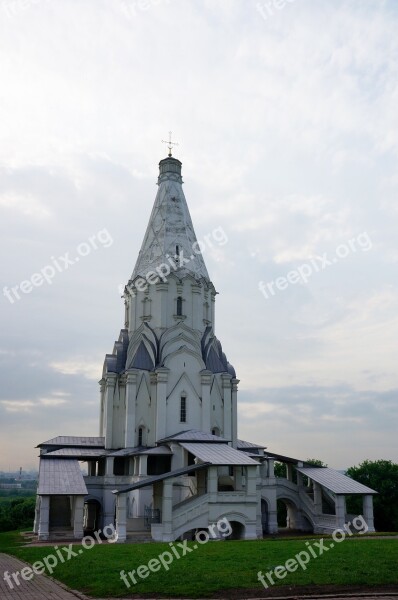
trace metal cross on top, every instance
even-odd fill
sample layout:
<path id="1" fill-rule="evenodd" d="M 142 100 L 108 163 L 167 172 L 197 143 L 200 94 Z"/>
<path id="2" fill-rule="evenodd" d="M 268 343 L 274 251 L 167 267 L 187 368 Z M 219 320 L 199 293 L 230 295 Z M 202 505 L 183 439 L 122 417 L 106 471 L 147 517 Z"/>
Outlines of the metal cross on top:
<path id="1" fill-rule="evenodd" d="M 169 139 L 168 141 L 162 140 L 162 144 L 163 143 L 167 144 L 168 150 L 169 148 L 169 152 L 168 156 L 171 157 L 172 157 L 172 152 L 173 146 L 180 145 L 176 142 L 173 142 L 171 138 L 172 138 L 172 133 L 170 130 L 169 135 Z"/>

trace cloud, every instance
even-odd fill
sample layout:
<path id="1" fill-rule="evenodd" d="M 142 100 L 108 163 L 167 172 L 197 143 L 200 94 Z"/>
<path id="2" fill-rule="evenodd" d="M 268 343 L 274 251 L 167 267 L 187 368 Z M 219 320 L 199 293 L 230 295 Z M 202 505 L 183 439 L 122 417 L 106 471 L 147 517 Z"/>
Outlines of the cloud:
<path id="1" fill-rule="evenodd" d="M 60 373 L 67 375 L 82 375 L 86 378 L 92 380 L 100 380 L 102 371 L 100 362 L 91 362 L 87 363 L 85 357 L 75 357 L 75 358 L 58 362 L 53 362 L 49 364 L 49 367 Z"/>
<path id="2" fill-rule="evenodd" d="M 115 244 L 96 252 L 13 304 L 0 294 L 1 437 L 10 457 L 22 464 L 35 459 L 34 445 L 57 434 L 97 434 L 98 388 L 104 354 L 110 352 L 124 322 L 119 290 L 132 272 L 156 193 L 157 161 L 165 155 L 161 142 L 170 128 L 179 143 L 175 155 L 183 161 L 184 188 L 199 240 L 220 225 L 229 237 L 224 247 L 206 248 L 205 261 L 217 291 L 216 314 L 217 334 L 241 381 L 239 393 L 242 437 L 271 443 L 277 450 L 299 456 L 319 455 L 346 467 L 347 456 L 397 458 L 395 439 L 397 420 L 394 391 L 398 386 L 394 360 L 398 335 L 396 249 L 398 179 L 395 171 L 398 146 L 397 105 L 398 12 L 394 2 L 293 2 L 265 20 L 254 3 L 228 1 L 191 3 L 180 0 L 152 3 L 147 10 L 126 10 L 129 2 L 80 0 L 78 20 L 74 3 L 59 0 L 56 12 L 50 2 L 34 3 L 0 20 L 2 144 L 0 148 L 0 247 L 2 286 L 13 287 L 106 226 Z M 266 300 L 259 290 L 259 282 L 275 281 L 313 256 L 335 253 L 337 247 L 365 230 L 374 244 L 369 252 L 357 252 Z"/>

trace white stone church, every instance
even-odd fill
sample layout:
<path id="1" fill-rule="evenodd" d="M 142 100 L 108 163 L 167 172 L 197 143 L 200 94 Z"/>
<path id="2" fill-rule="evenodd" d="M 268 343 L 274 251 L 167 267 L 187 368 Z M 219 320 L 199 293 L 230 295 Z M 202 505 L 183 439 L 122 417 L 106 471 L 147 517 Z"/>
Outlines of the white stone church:
<path id="1" fill-rule="evenodd" d="M 58 436 L 40 444 L 40 470 L 34 530 L 40 540 L 78 538 L 113 524 L 119 542 L 149 539 L 164 541 L 191 538 L 198 529 L 205 529 L 224 517 L 232 524 L 234 539 L 253 539 L 278 532 L 277 502 L 286 506 L 286 519 L 279 527 L 318 533 L 332 532 L 347 521 L 345 497 L 354 494 L 363 496 L 363 515 L 370 531 L 374 531 L 372 495 L 376 492 L 329 468 L 312 466 L 298 459 L 276 454 L 262 445 L 238 439 L 237 398 L 239 380 L 215 334 L 215 302 L 217 293 L 207 271 L 194 230 L 182 186 L 181 162 L 170 154 L 159 163 L 158 191 L 139 255 L 132 275 L 124 290 L 125 322 L 111 354 L 106 354 L 100 386 L 100 421 L 98 437 Z M 285 464 L 285 477 L 275 477 L 274 461 Z"/>

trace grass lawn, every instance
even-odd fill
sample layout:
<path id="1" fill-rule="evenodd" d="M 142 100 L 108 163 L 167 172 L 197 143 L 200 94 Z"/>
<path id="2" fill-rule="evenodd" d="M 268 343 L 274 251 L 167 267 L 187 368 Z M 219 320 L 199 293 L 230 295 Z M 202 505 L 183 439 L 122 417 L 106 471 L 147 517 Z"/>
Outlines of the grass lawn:
<path id="1" fill-rule="evenodd" d="M 105 542 L 90 549 L 83 549 L 80 545 L 73 546 L 74 551 L 83 550 L 79 555 L 59 564 L 54 570 L 53 576 L 73 588 L 94 596 L 104 597 L 109 596 L 117 597 L 128 596 L 135 593 L 145 594 L 154 593 L 166 596 L 204 597 L 221 590 L 251 588 L 264 589 L 257 579 L 257 571 L 267 572 L 303 551 L 309 551 L 305 540 L 271 539 L 272 540 L 211 542 L 193 549 L 194 543 L 188 543 L 192 551 L 179 559 L 175 557 L 167 572 L 162 568 L 157 572 L 145 571 L 150 574 L 144 579 L 137 577 L 137 584 L 127 588 L 120 578 L 120 570 L 131 571 L 157 557 L 163 552 L 172 550 L 168 543 L 156 543 L 116 545 Z M 310 560 L 305 571 L 300 567 L 279 581 L 274 577 L 278 585 L 309 585 L 313 584 L 362 585 L 398 584 L 398 539 L 366 539 L 354 538 L 338 543 L 328 551 Z M 22 547 L 17 544 L 20 539 L 15 532 L 0 534 L 0 550 L 17 556 L 28 562 L 33 563 L 55 552 L 53 547 Z M 317 540 L 307 541 L 318 555 L 319 551 L 314 544 Z M 183 551 L 175 541 L 174 546 L 181 556 Z M 329 546 L 332 540 L 325 538 L 325 545 Z"/>

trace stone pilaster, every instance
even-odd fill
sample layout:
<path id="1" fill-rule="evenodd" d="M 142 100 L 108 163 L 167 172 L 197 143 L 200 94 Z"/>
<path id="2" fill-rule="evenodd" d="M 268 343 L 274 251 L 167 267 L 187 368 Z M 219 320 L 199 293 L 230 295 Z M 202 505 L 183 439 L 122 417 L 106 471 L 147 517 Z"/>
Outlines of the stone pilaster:
<path id="1" fill-rule="evenodd" d="M 238 420 L 237 411 L 237 395 L 238 389 L 239 379 L 233 378 L 231 381 L 232 388 L 231 389 L 232 416 L 232 446 L 237 449 Z"/>
<path id="2" fill-rule="evenodd" d="M 223 373 L 221 376 L 222 382 L 222 388 L 224 404 L 224 419 L 223 430 L 224 428 L 223 436 L 227 439 L 232 439 L 232 393 L 231 376 L 227 374 Z"/>
<path id="3" fill-rule="evenodd" d="M 126 403 L 125 426 L 125 446 L 126 448 L 135 446 L 135 429 L 136 425 L 135 420 L 137 385 L 137 371 L 133 370 L 127 371 L 126 386 Z"/>
<path id="4" fill-rule="evenodd" d="M 105 442 L 105 449 L 112 449 L 113 437 L 113 405 L 116 382 L 117 378 L 116 374 L 108 374 L 107 377 L 105 387 L 105 420 L 104 424 Z"/>
<path id="5" fill-rule="evenodd" d="M 211 408 L 210 391 L 210 387 L 212 379 L 212 373 L 209 371 L 202 371 L 201 374 L 202 398 L 202 410 L 201 429 L 206 432 L 210 432 L 211 424 Z"/>
<path id="6" fill-rule="evenodd" d="M 156 370 L 157 378 L 156 401 L 156 441 L 157 441 L 166 437 L 166 414 L 167 392 L 167 383 L 168 381 L 169 369 L 162 367 Z"/>

